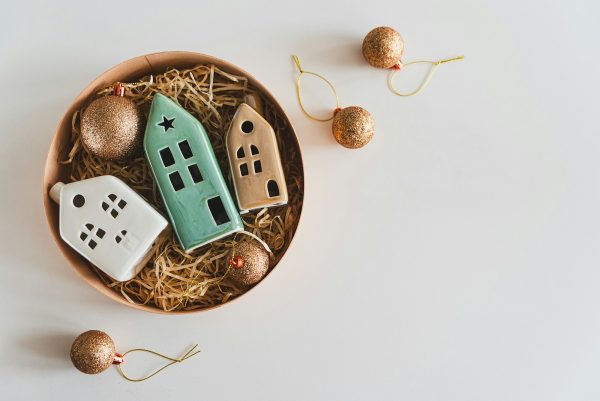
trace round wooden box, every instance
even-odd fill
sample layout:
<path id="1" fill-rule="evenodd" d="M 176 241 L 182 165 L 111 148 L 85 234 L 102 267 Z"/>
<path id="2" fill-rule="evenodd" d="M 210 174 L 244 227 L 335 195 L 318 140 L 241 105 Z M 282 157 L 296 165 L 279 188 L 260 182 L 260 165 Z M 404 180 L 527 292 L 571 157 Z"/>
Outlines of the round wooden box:
<path id="1" fill-rule="evenodd" d="M 98 90 L 116 82 L 133 82 L 146 75 L 163 73 L 168 67 L 183 68 L 190 68 L 199 64 L 213 64 L 226 72 L 247 77 L 251 85 L 276 107 L 288 124 L 299 155 L 300 149 L 293 127 L 284 111 L 269 91 L 257 80 L 249 74 L 235 65 L 208 55 L 198 53 L 174 51 L 157 53 L 137 57 L 124 62 L 112 68 L 101 75 L 88 85 L 74 101 L 61 120 L 56 133 L 50 146 L 45 166 L 43 188 L 44 207 L 51 232 L 59 248 L 69 263 L 82 278 L 93 287 L 113 300 L 137 309 L 158 313 L 181 314 L 205 311 L 224 305 L 221 304 L 208 308 L 185 311 L 166 312 L 154 306 L 133 304 L 128 302 L 121 296 L 106 286 L 91 268 L 89 263 L 61 239 L 59 230 L 58 206 L 49 197 L 49 190 L 53 184 L 59 181 L 68 182 L 68 167 L 58 163 L 59 160 L 64 160 L 70 147 L 71 127 L 71 120 L 74 113 L 81 108 L 87 99 Z"/>

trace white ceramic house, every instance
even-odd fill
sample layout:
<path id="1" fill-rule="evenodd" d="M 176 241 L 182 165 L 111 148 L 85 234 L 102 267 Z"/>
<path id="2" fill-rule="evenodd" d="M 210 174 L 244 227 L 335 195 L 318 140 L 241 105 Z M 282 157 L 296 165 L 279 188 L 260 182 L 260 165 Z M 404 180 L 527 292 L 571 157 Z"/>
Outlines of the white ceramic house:
<path id="1" fill-rule="evenodd" d="M 226 137 L 226 144 L 237 201 L 240 213 L 245 213 L 254 209 L 282 205 L 288 203 L 288 193 L 275 132 L 269 123 L 255 110 L 247 104 L 243 103 L 238 108 L 235 114 Z"/>
<path id="2" fill-rule="evenodd" d="M 58 181 L 50 190 L 50 197 L 60 205 L 59 226 L 62 239 L 89 261 L 117 281 L 126 281 L 137 275 L 149 258 L 149 251 L 157 237 L 168 224 L 166 219 L 162 216 L 139 195 L 118 178 L 109 175 L 105 175 L 67 184 Z"/>

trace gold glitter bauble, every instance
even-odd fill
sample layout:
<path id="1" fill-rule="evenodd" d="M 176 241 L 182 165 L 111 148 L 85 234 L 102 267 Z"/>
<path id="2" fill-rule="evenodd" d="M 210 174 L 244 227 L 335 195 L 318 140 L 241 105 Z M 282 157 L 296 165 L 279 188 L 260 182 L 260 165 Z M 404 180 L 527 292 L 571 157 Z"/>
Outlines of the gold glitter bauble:
<path id="1" fill-rule="evenodd" d="M 235 255 L 241 257 L 243 261 L 240 268 L 232 266 L 229 271 L 228 277 L 237 284 L 245 286 L 253 285 L 262 279 L 268 270 L 269 266 L 269 255 L 262 245 L 256 241 L 250 240 L 246 240 L 239 243 L 235 246 Z"/>
<path id="2" fill-rule="evenodd" d="M 81 139 L 85 148 L 94 155 L 106 160 L 119 161 L 126 161 L 141 150 L 144 127 L 143 114 L 132 100 L 121 96 L 106 96 L 94 100 L 83 112 L 81 118 Z"/>
<path id="3" fill-rule="evenodd" d="M 332 125 L 333 134 L 338 143 L 345 147 L 354 149 L 363 147 L 371 140 L 375 132 L 375 125 L 374 120 L 368 111 L 358 106 L 352 106 L 341 109 L 335 114 Z"/>
<path id="4" fill-rule="evenodd" d="M 379 68 L 391 68 L 399 62 L 402 56 L 404 48 L 404 43 L 400 34 L 392 28 L 386 27 L 377 27 L 369 32 L 364 39 L 362 46 L 362 53 L 367 62 L 372 65 Z"/>
<path id="5" fill-rule="evenodd" d="M 72 344 L 70 355 L 72 361 L 75 367 L 82 372 L 88 374 L 96 374 L 105 370 L 113 363 L 116 351 L 114 343 L 110 336 L 104 332 L 96 330 L 90 330 L 79 335 Z"/>

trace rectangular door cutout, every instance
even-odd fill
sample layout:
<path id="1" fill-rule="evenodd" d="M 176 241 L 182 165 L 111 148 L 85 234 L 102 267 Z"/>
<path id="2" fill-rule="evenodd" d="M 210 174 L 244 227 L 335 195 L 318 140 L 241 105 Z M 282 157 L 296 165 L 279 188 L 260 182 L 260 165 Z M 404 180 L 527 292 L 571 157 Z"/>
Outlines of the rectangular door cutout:
<path id="1" fill-rule="evenodd" d="M 197 164 L 194 164 L 187 167 L 194 183 L 198 183 L 203 181 L 203 178 Z"/>
<path id="2" fill-rule="evenodd" d="M 180 150 L 184 158 L 187 159 L 191 158 L 193 155 L 191 148 L 187 140 L 185 140 L 183 141 L 178 143 Z"/>
<path id="3" fill-rule="evenodd" d="M 280 195 L 279 188 L 277 182 L 273 180 L 269 180 L 267 184 L 267 189 L 269 198 L 270 197 L 276 197 Z"/>
<path id="4" fill-rule="evenodd" d="M 170 174 L 169 173 L 169 178 L 173 187 L 174 191 L 178 191 L 184 188 L 184 184 L 180 175 L 179 172 L 176 171 Z"/>
<path id="5" fill-rule="evenodd" d="M 208 205 L 213 218 L 218 226 L 226 223 L 230 221 L 226 211 L 220 197 L 215 197 L 208 200 Z"/>
<path id="6" fill-rule="evenodd" d="M 173 155 L 169 147 L 163 149 L 159 151 L 164 167 L 168 167 L 174 164 L 175 162 Z"/>

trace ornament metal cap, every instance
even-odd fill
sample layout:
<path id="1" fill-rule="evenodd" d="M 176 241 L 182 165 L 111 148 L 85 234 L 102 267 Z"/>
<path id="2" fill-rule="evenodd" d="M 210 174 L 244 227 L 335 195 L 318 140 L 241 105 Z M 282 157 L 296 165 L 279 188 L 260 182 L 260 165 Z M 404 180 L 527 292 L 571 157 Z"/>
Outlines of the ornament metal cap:
<path id="1" fill-rule="evenodd" d="M 119 365 L 123 363 L 124 361 L 124 355 L 117 352 L 116 351 L 113 357 L 113 360 L 112 364 L 115 365 Z"/>
<path id="2" fill-rule="evenodd" d="M 138 382 L 146 380 L 154 376 L 163 370 L 176 363 L 180 363 L 192 357 L 200 352 L 197 344 L 192 347 L 180 358 L 173 358 L 151 350 L 143 348 L 138 348 L 130 350 L 122 354 L 115 351 L 115 345 L 112 339 L 107 333 L 97 330 L 89 330 L 79 335 L 74 341 L 72 345 L 70 355 L 73 365 L 82 372 L 88 374 L 95 374 L 100 373 L 108 369 L 111 364 L 115 365 L 122 377 L 129 381 Z M 167 360 L 167 363 L 152 373 L 140 378 L 132 378 L 123 371 L 122 365 L 126 355 L 134 352 L 145 352 Z"/>
<path id="3" fill-rule="evenodd" d="M 117 82 L 114 86 L 113 91 L 113 95 L 123 97 L 125 94 L 125 89 L 122 84 L 121 82 Z"/>

